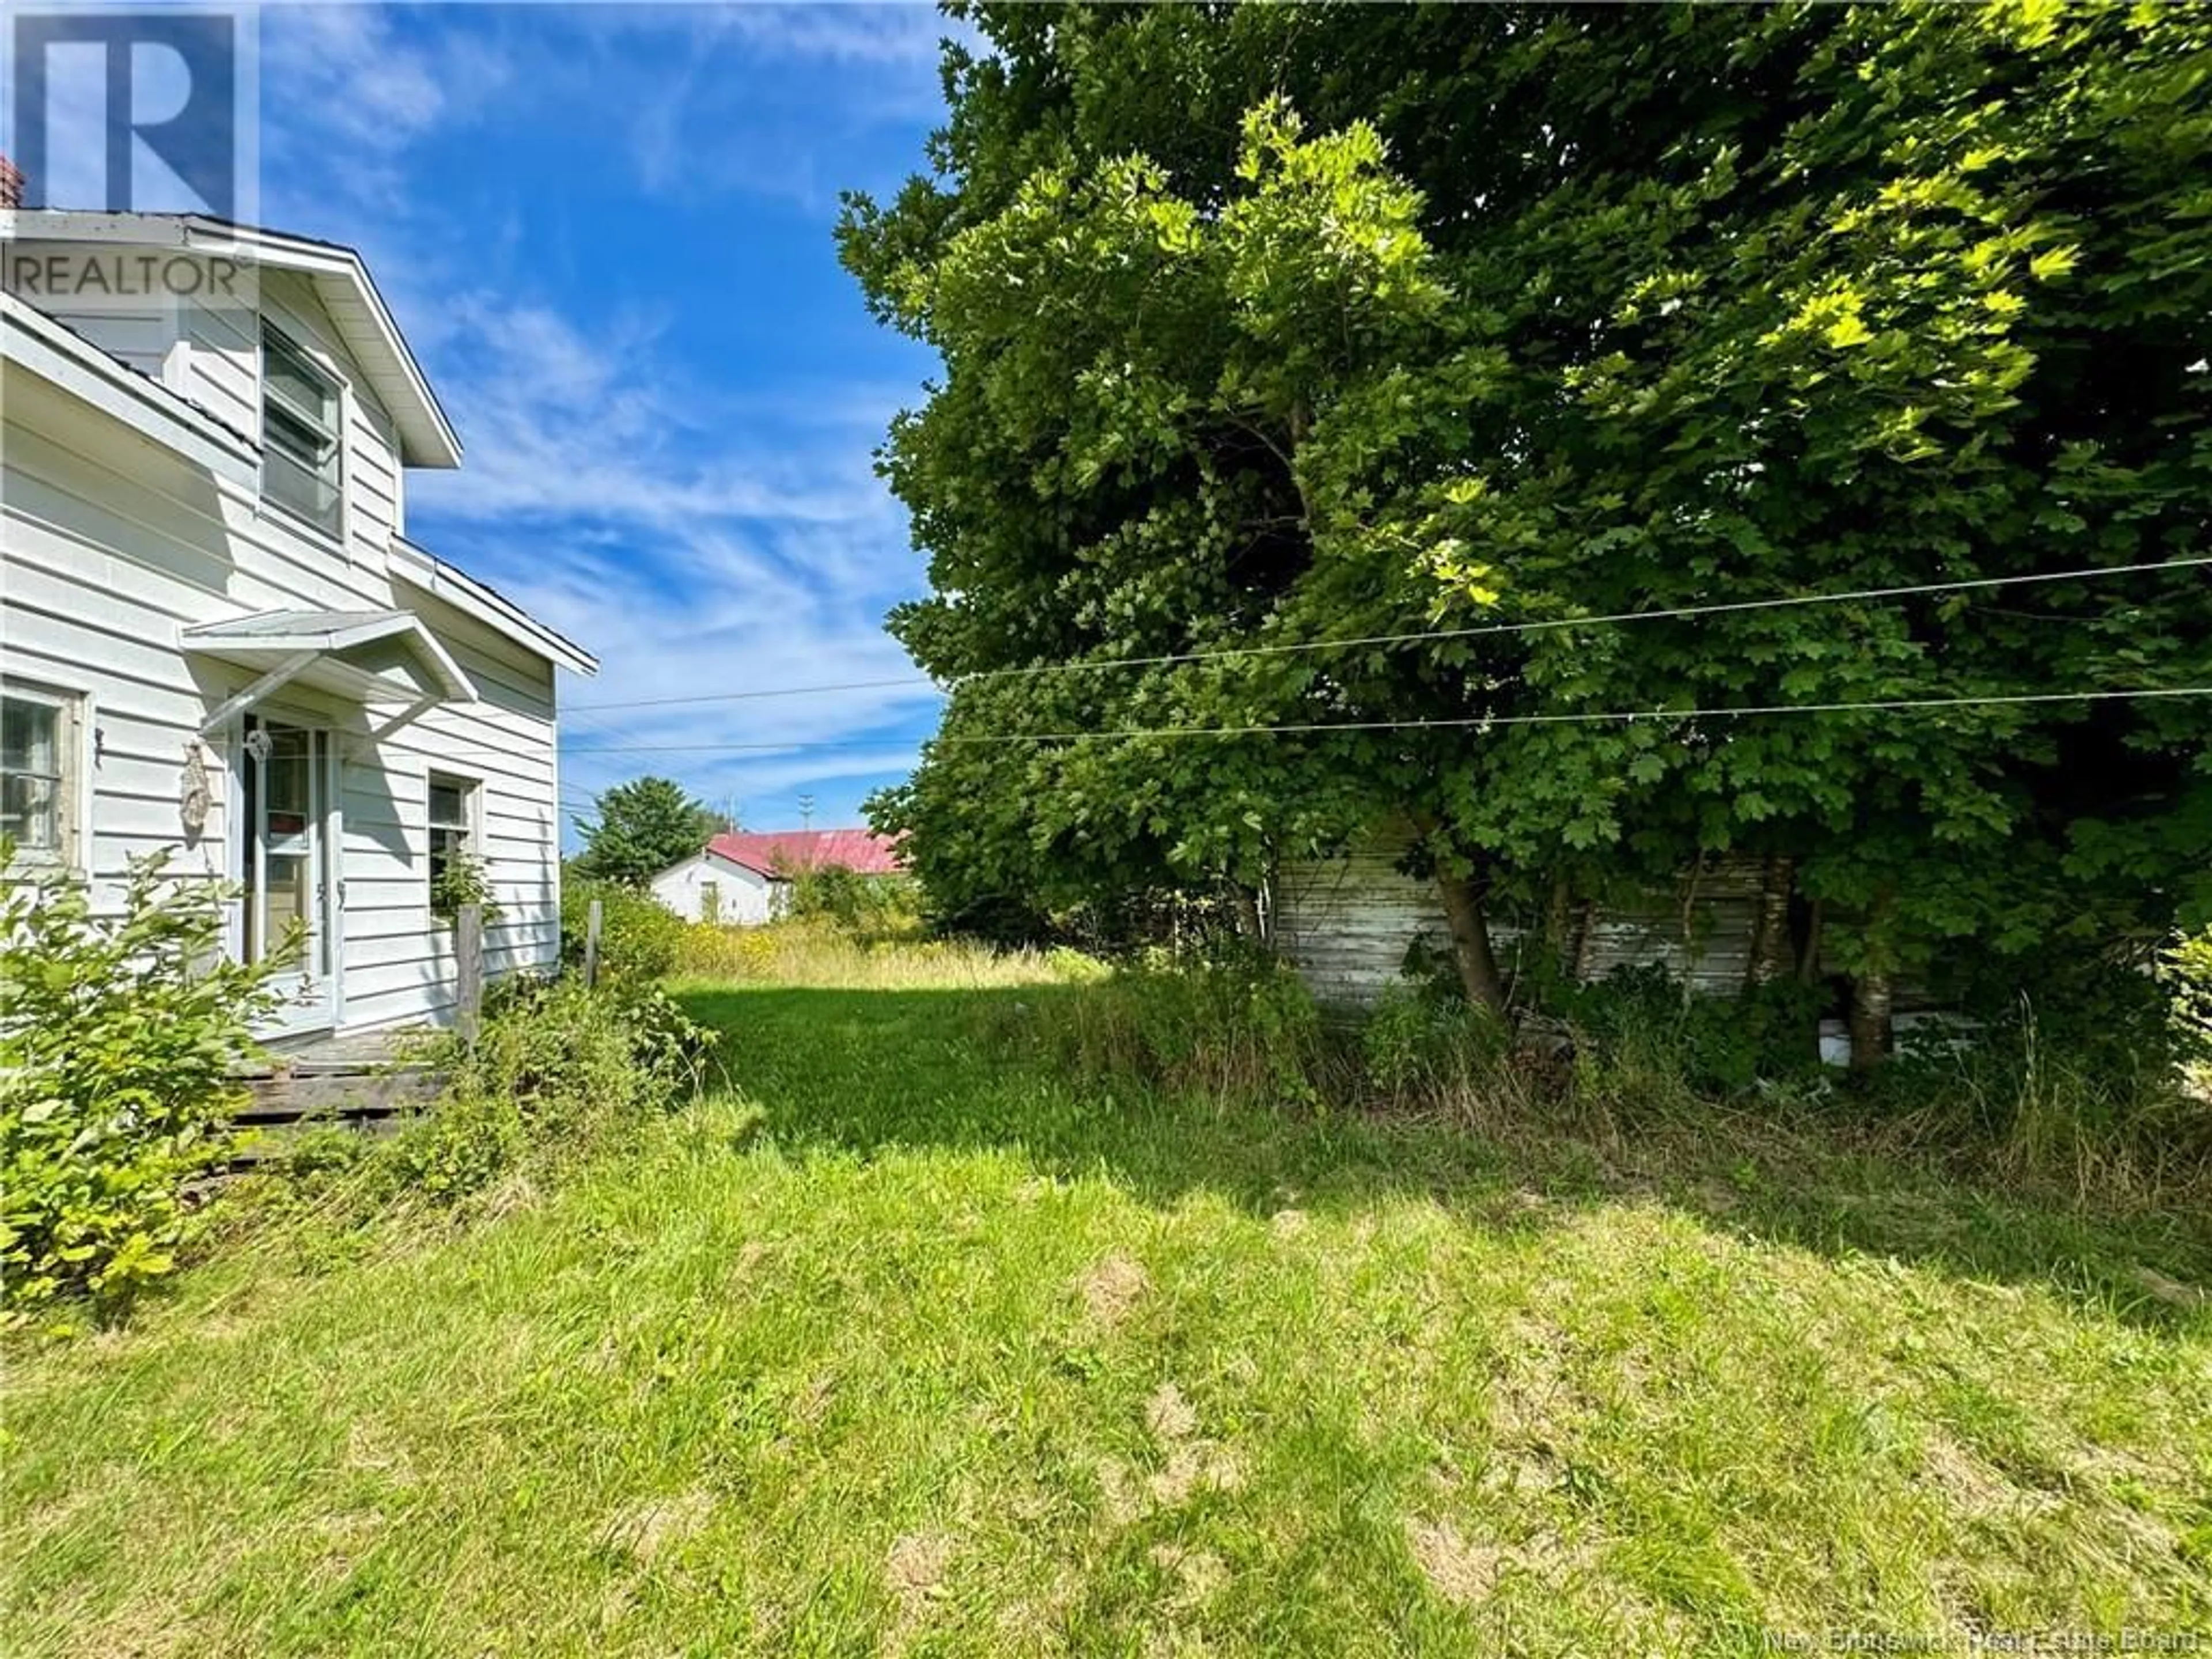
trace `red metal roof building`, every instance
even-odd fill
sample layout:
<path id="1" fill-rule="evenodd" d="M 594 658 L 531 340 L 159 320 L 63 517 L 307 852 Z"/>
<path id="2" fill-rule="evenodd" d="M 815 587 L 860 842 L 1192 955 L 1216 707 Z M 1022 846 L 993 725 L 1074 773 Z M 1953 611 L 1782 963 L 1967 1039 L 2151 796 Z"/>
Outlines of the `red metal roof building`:
<path id="1" fill-rule="evenodd" d="M 802 870 L 841 866 L 865 875 L 902 875 L 906 868 L 894 840 L 867 830 L 838 830 L 716 835 L 708 844 L 707 852 L 765 876 L 781 877 Z"/>

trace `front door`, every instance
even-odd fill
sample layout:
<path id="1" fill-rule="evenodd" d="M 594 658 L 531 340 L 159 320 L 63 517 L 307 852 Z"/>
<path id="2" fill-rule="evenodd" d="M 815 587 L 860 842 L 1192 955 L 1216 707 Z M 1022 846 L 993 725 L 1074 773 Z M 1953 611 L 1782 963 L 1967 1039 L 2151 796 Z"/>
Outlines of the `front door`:
<path id="1" fill-rule="evenodd" d="M 328 732 L 246 716 L 241 766 L 244 956 L 247 961 L 282 960 L 275 985 L 283 999 L 270 1022 L 270 1035 L 284 1035 L 329 1029 L 335 1020 L 333 957 L 328 913 L 330 738 Z"/>

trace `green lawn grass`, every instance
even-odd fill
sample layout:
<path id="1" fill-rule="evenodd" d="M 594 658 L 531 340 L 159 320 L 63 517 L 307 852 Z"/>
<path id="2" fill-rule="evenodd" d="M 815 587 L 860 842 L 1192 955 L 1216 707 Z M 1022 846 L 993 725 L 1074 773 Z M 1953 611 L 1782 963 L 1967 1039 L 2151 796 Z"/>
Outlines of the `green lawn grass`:
<path id="1" fill-rule="evenodd" d="M 2212 1248 L 2200 1223 L 2044 1208 L 1777 1139 L 1639 1152 L 1534 1141 L 1510 1151 L 1440 1126 L 1218 1105 L 1082 1082 L 1006 1058 L 1003 1034 L 1084 988 L 700 988 L 685 1000 L 725 1031 L 732 1087 L 540 1190 L 514 1188 L 466 1224 L 271 1227 L 195 1269 L 125 1332 L 9 1352 L 1 1543 L 9 1655 L 1758 1653 L 1834 1633 L 2212 1632 L 2212 1319 L 2191 1289 L 2212 1282 Z"/>

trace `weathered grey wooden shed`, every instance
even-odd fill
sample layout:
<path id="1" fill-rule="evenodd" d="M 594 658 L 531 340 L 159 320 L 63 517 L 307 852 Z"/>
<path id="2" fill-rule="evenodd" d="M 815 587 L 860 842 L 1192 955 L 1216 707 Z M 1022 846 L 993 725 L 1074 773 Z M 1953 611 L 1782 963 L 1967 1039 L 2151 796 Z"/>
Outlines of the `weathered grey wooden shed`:
<path id="1" fill-rule="evenodd" d="M 1278 871 L 1273 888 L 1275 945 L 1324 1005 L 1358 1006 L 1371 1004 L 1402 974 L 1418 942 L 1448 958 L 1452 938 L 1435 882 L 1404 875 L 1398 866 L 1410 842 L 1410 835 L 1378 835 L 1334 859 L 1287 863 Z M 1729 857 L 1685 872 L 1671 890 L 1655 890 L 1628 902 L 1579 904 L 1564 931 L 1578 978 L 1600 981 L 1620 966 L 1662 965 L 1700 993 L 1732 995 L 1747 984 L 1760 920 L 1764 872 L 1757 859 Z M 1522 930 L 1493 917 L 1490 931 L 1501 970 L 1510 982 L 1520 963 Z"/>

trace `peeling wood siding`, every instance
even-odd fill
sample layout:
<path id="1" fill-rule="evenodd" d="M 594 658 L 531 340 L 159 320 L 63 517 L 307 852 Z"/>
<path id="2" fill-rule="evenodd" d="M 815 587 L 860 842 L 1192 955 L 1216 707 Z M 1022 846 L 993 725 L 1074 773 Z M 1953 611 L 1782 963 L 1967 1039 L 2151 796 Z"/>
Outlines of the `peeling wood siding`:
<path id="1" fill-rule="evenodd" d="M 161 380 L 176 335 L 173 314 L 158 301 L 143 308 L 103 307 L 97 310 L 60 307 L 42 307 L 63 324 L 147 377 Z"/>
<path id="2" fill-rule="evenodd" d="M 1420 939 L 1441 957 L 1449 953 L 1451 936 L 1433 882 L 1410 878 L 1396 869 L 1406 842 L 1380 837 L 1338 859 L 1285 864 L 1275 881 L 1275 939 L 1281 951 L 1325 1005 L 1370 1005 L 1402 973 L 1409 950 Z M 1663 965 L 1703 994 L 1733 994 L 1743 986 L 1757 911 L 1761 871 L 1756 860 L 1715 861 L 1670 892 L 1654 893 L 1645 901 L 1601 908 L 1584 945 L 1581 971 L 1587 980 L 1601 980 L 1620 966 Z M 1492 919 L 1492 937 L 1501 969 L 1510 987 L 1517 969 L 1522 930 Z"/>
<path id="3" fill-rule="evenodd" d="M 1449 931 L 1433 883 L 1410 879 L 1395 869 L 1396 848 L 1370 844 L 1337 860 L 1286 865 L 1278 873 L 1275 886 L 1274 936 L 1278 948 L 1323 1004 L 1370 1004 L 1401 973 L 1409 948 L 1421 938 L 1440 951 L 1449 949 Z"/>
<path id="4" fill-rule="evenodd" d="M 1738 859 L 1710 861 L 1700 870 L 1684 873 L 1673 890 L 1653 893 L 1640 902 L 1601 907 L 1585 949 L 1583 977 L 1598 981 L 1620 967 L 1662 966 L 1701 994 L 1730 995 L 1741 992 L 1746 981 L 1758 914 L 1763 867 L 1757 860 Z"/>

